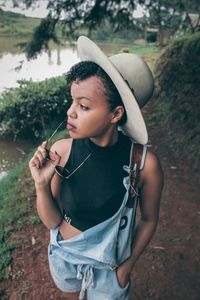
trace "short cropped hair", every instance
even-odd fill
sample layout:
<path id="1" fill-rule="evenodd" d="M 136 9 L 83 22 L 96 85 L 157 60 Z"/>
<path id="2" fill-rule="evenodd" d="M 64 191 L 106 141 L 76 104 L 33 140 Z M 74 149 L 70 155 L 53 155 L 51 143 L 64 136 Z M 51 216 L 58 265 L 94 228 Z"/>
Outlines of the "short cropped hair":
<path id="1" fill-rule="evenodd" d="M 100 66 L 93 62 L 89 61 L 82 61 L 72 66 L 70 70 L 66 73 L 66 79 L 70 89 L 72 84 L 72 83 L 78 79 L 79 80 L 84 80 L 92 76 L 94 76 L 98 77 L 101 81 L 104 87 L 104 92 L 108 102 L 109 110 L 112 111 L 118 106 L 122 106 L 124 107 L 121 97 L 117 89 L 111 79 L 107 74 Z M 127 119 L 125 108 L 124 109 L 124 115 L 118 123 L 121 126 L 126 123 Z"/>

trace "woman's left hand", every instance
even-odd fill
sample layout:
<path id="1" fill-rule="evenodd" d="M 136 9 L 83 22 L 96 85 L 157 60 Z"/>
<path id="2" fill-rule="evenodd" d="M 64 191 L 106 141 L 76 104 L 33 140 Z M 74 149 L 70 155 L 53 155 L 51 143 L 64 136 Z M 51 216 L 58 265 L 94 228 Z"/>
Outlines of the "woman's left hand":
<path id="1" fill-rule="evenodd" d="M 130 264 L 127 259 L 127 261 L 123 262 L 121 265 L 120 264 L 116 270 L 116 274 L 118 281 L 119 284 L 121 288 L 124 288 L 127 284 L 129 280 L 131 275 L 131 271 Z"/>

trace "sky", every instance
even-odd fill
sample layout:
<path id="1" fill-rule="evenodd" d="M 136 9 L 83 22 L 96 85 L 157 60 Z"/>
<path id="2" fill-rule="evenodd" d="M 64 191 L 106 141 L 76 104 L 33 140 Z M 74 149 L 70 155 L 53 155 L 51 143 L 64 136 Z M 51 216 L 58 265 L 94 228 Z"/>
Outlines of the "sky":
<path id="1" fill-rule="evenodd" d="M 17 8 L 13 8 L 12 5 L 12 0 L 0 0 L 0 7 L 4 9 L 5 10 L 7 10 L 18 13 L 21 13 L 27 16 L 34 17 L 44 18 L 47 14 L 46 6 L 47 6 L 48 1 L 44 0 L 38 1 L 37 7 L 28 9 Z M 139 5 L 138 7 L 134 13 L 134 16 L 137 17 L 142 17 L 143 15 L 143 10 Z"/>
<path id="2" fill-rule="evenodd" d="M 17 13 L 21 13 L 27 16 L 34 17 L 42 18 L 46 16 L 48 11 L 47 12 L 46 8 L 48 1 L 45 0 L 41 1 L 37 1 L 39 2 L 35 8 L 33 9 L 34 8 L 25 9 L 25 6 L 23 10 L 20 6 L 20 8 L 13 8 L 12 5 L 12 0 L 0 0 L 0 7 L 5 10 L 8 11 L 16 12 Z"/>

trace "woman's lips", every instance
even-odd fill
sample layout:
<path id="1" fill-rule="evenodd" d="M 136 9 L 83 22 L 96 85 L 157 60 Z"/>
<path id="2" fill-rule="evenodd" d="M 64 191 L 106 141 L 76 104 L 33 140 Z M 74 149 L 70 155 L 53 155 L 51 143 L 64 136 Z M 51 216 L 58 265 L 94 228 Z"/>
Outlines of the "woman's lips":
<path id="1" fill-rule="evenodd" d="M 69 123 L 67 123 L 67 128 L 68 130 L 72 130 L 76 129 L 76 127 Z"/>

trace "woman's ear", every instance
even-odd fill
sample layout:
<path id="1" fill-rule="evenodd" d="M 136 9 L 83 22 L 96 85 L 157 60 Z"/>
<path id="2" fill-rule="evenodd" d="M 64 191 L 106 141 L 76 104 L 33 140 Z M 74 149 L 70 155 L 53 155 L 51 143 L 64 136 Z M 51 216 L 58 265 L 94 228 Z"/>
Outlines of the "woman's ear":
<path id="1" fill-rule="evenodd" d="M 123 116 L 125 111 L 123 106 L 118 106 L 114 109 L 113 113 L 113 117 L 111 121 L 111 123 L 118 123 L 121 119 Z"/>

